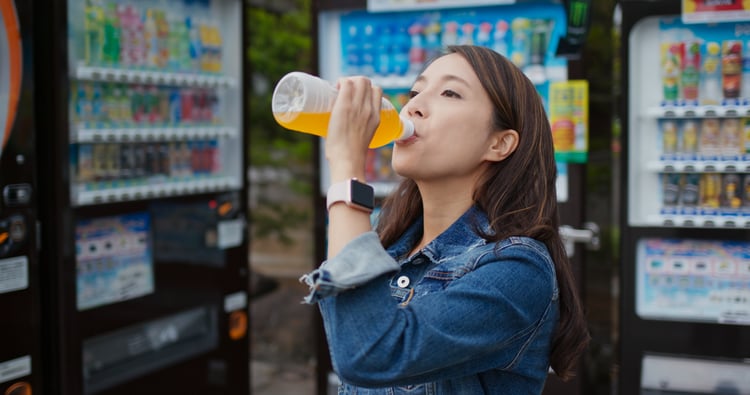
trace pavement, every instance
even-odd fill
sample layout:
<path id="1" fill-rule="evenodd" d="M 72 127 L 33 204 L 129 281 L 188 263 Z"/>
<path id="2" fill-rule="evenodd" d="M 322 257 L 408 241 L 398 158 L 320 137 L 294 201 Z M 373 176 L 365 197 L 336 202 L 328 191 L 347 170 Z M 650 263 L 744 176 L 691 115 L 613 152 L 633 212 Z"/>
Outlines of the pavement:
<path id="1" fill-rule="evenodd" d="M 284 242 L 282 238 L 271 235 L 252 238 L 250 256 L 251 282 L 250 313 L 251 395 L 316 395 L 316 332 L 314 319 L 318 308 L 300 302 L 308 292 L 307 287 L 298 281 L 299 277 L 316 266 L 314 260 L 313 200 L 289 189 L 288 180 L 293 176 L 290 172 L 282 173 L 259 169 L 249 174 L 252 183 L 250 201 L 251 209 L 270 218 L 276 218 L 288 210 L 311 213 L 307 222 L 285 228 L 283 232 L 292 242 Z M 271 206 L 260 204 L 264 199 L 276 203 Z M 279 210 L 278 205 L 284 206 L 284 210 Z"/>
<path id="2" fill-rule="evenodd" d="M 315 366 L 308 364 L 300 364 L 296 363 L 286 364 L 271 363 L 266 361 L 253 360 L 251 363 L 251 395 L 314 395 L 316 390 L 315 373 Z"/>
<path id="3" fill-rule="evenodd" d="M 275 274 L 272 278 L 261 274 L 261 280 L 255 280 L 256 289 L 262 289 L 264 294 L 251 297 L 251 395 L 314 395 L 316 391 L 316 357 L 314 319 L 315 307 L 300 302 L 307 291 L 306 287 L 299 283 L 296 276 Z"/>

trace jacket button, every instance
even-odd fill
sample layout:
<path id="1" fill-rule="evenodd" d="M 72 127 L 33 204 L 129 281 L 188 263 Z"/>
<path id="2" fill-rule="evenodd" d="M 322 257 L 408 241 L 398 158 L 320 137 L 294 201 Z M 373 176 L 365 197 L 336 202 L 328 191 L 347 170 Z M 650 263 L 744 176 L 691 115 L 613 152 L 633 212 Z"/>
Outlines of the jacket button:
<path id="1" fill-rule="evenodd" d="M 410 283 L 410 279 L 406 276 L 400 276 L 397 281 L 397 283 L 398 287 L 403 288 L 407 288 Z"/>

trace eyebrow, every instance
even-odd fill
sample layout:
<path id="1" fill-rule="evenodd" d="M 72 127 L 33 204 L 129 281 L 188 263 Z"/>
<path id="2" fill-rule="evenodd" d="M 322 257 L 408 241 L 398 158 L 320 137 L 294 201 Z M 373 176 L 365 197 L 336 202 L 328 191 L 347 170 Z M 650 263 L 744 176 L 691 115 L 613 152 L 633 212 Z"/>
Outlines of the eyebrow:
<path id="1" fill-rule="evenodd" d="M 464 79 L 456 75 L 450 74 L 439 77 L 441 78 L 438 79 L 445 82 L 448 81 L 455 81 L 460 83 L 464 85 L 469 88 L 471 88 L 470 84 Z M 428 79 L 422 74 L 421 74 L 415 79 L 414 83 L 426 81 Z"/>

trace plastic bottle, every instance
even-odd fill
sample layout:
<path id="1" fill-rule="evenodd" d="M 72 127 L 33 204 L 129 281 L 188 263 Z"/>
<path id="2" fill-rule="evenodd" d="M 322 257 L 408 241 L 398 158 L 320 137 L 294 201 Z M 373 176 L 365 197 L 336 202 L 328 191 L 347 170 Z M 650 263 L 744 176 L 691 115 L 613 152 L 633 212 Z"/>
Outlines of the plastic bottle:
<path id="1" fill-rule="evenodd" d="M 376 49 L 375 45 L 376 41 L 375 27 L 371 24 L 366 24 L 363 29 L 362 48 L 361 46 L 360 70 L 362 75 L 369 76 L 373 76 L 375 73 L 376 53 Z"/>
<path id="2" fill-rule="evenodd" d="M 380 76 L 389 76 L 395 68 L 391 53 L 393 38 L 392 39 L 393 31 L 393 27 L 388 24 L 378 27 L 378 36 L 376 48 L 375 69 L 376 74 Z"/>
<path id="3" fill-rule="evenodd" d="M 422 40 L 422 35 L 425 27 L 420 23 L 415 23 L 409 27 L 408 32 L 411 42 L 411 46 L 409 50 L 409 72 L 417 75 L 422 68 L 426 60 L 426 52 Z"/>
<path id="4" fill-rule="evenodd" d="M 323 79 L 301 72 L 291 72 L 283 77 L 276 86 L 272 99 L 272 109 L 274 117 L 279 124 L 291 130 L 317 135 L 321 137 L 326 137 L 331 110 L 337 94 L 335 87 Z M 376 148 L 383 146 L 395 140 L 405 139 L 411 136 L 415 130 L 411 121 L 400 117 L 397 111 L 391 103 L 385 97 L 382 102 L 380 121 L 369 147 Z"/>
<path id="5" fill-rule="evenodd" d="M 741 82 L 742 80 L 741 96 L 743 97 L 745 105 L 750 104 L 750 40 L 746 44 L 746 49 L 743 54 L 742 61 L 742 73 Z"/>
<path id="6" fill-rule="evenodd" d="M 697 105 L 699 94 L 700 64 L 701 66 L 700 49 L 700 42 L 696 41 L 689 41 L 684 43 L 683 63 L 681 66 L 681 79 L 682 97 L 686 104 L 691 105 Z"/>
<path id="7" fill-rule="evenodd" d="M 719 104 L 721 100 L 721 71 L 720 44 L 717 42 L 707 42 L 704 49 L 705 57 L 703 62 L 701 80 L 702 86 L 698 89 L 701 96 L 701 104 L 708 105 L 712 105 Z"/>
<path id="8" fill-rule="evenodd" d="M 438 21 L 433 21 L 428 23 L 424 30 L 425 40 L 424 44 L 425 46 L 425 60 L 433 59 L 439 55 L 441 50 L 441 45 L 439 36 L 441 31 L 441 25 Z"/>
<path id="9" fill-rule="evenodd" d="M 85 38 L 84 56 L 86 64 L 98 66 L 102 64 L 104 14 L 104 10 L 102 6 L 101 0 L 87 0 L 85 9 L 84 29 L 86 33 Z"/>
<path id="10" fill-rule="evenodd" d="M 506 36 L 508 29 L 508 23 L 504 20 L 500 20 L 496 23 L 495 30 L 493 36 L 494 42 L 492 48 L 497 52 L 504 56 L 508 56 L 508 48 L 506 40 Z"/>
<path id="11" fill-rule="evenodd" d="M 493 41 L 492 43 L 492 38 L 491 33 L 493 27 L 491 23 L 487 22 L 481 22 L 478 27 L 478 30 L 476 40 L 476 44 L 480 46 L 488 47 L 492 47 Z"/>
<path id="12" fill-rule="evenodd" d="M 102 55 L 104 63 L 108 66 L 119 67 L 120 63 L 121 22 L 117 10 L 118 5 L 115 3 L 107 3 L 104 8 L 103 29 L 103 34 Z"/>
<path id="13" fill-rule="evenodd" d="M 146 50 L 145 56 L 146 58 L 146 65 L 151 68 L 155 68 L 159 67 L 159 53 L 158 36 L 156 16 L 157 10 L 150 8 L 146 10 L 144 24 L 144 39 Z"/>
<path id="14" fill-rule="evenodd" d="M 345 55 L 345 70 L 347 74 L 352 75 L 360 74 L 361 68 L 361 51 L 362 43 L 358 31 L 357 25 L 352 25 L 347 29 L 347 33 L 345 37 L 345 43 L 344 47 Z"/>

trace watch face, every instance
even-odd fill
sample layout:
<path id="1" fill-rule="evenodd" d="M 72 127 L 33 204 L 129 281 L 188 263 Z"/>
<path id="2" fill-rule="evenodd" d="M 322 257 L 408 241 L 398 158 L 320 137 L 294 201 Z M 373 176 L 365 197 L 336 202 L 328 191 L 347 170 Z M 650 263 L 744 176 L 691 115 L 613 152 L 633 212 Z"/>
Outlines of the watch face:
<path id="1" fill-rule="evenodd" d="M 374 208 L 374 192 L 372 187 L 366 184 L 361 183 L 355 180 L 352 180 L 350 185 L 351 185 L 351 202 L 372 210 Z"/>

